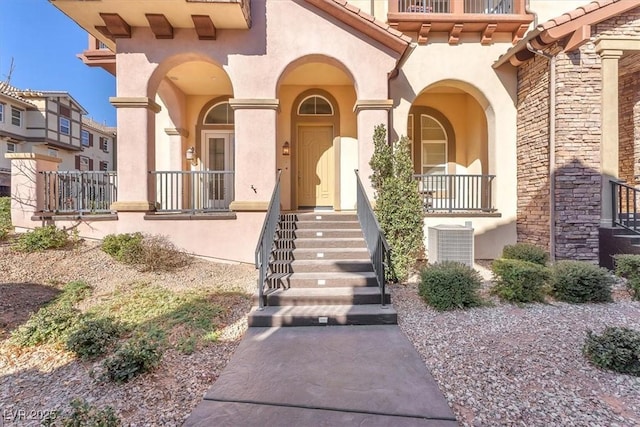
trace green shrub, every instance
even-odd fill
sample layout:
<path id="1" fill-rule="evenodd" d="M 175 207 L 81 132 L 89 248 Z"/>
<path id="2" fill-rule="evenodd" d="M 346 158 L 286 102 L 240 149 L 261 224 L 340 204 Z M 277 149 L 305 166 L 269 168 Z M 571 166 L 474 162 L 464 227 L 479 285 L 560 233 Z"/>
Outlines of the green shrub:
<path id="1" fill-rule="evenodd" d="M 140 374 L 150 371 L 158 365 L 162 356 L 162 351 L 158 342 L 146 337 L 131 339 L 121 347 L 109 358 L 104 361 L 103 365 L 107 379 L 119 383 L 125 382 Z"/>
<path id="2" fill-rule="evenodd" d="M 513 259 L 531 262 L 540 265 L 546 265 L 549 259 L 548 254 L 541 248 L 534 245 L 523 243 L 519 243 L 512 245 L 508 245 L 503 248 L 502 258 L 509 259 Z"/>
<path id="3" fill-rule="evenodd" d="M 481 286 L 482 280 L 478 272 L 471 268 L 461 263 L 450 261 L 435 264 L 422 270 L 421 275 L 421 281 L 419 285 L 419 293 L 427 304 L 440 311 L 477 306 L 482 303 L 478 295 L 478 291 Z"/>
<path id="4" fill-rule="evenodd" d="M 11 221 L 11 217 L 10 206 L 11 199 L 8 197 L 0 197 L 0 241 L 5 239 L 12 230 L 13 228 Z"/>
<path id="5" fill-rule="evenodd" d="M 73 281 L 66 284 L 63 288 L 62 293 L 58 297 L 56 301 L 61 302 L 65 302 L 71 304 L 75 304 L 81 301 L 85 298 L 91 294 L 92 290 L 91 286 L 81 280 L 79 281 Z"/>
<path id="6" fill-rule="evenodd" d="M 105 318 L 87 319 L 81 322 L 77 328 L 70 334 L 66 342 L 66 349 L 85 359 L 94 358 L 103 354 L 108 350 L 109 346 L 117 340 L 123 329 L 121 325 L 112 318 Z"/>
<path id="7" fill-rule="evenodd" d="M 542 265 L 520 260 L 512 259 L 498 259 L 493 262 L 491 267 L 495 278 L 495 283 L 491 289 L 491 293 L 499 296 L 501 299 L 512 302 L 526 303 L 531 302 L 542 302 L 544 298 L 547 281 L 549 280 L 549 272 L 547 268 Z"/>
<path id="8" fill-rule="evenodd" d="M 66 303 L 58 304 L 54 304 L 43 307 L 30 317 L 27 322 L 13 331 L 10 340 L 13 344 L 21 346 L 32 346 L 44 343 L 54 343 L 63 342 L 71 328 L 73 328 L 79 319 L 80 312 L 71 305 Z"/>
<path id="9" fill-rule="evenodd" d="M 626 285 L 629 292 L 635 300 L 640 300 L 640 255 L 624 254 L 626 255 L 615 255 L 615 274 L 619 276 L 627 279 Z"/>
<path id="10" fill-rule="evenodd" d="M 109 406 L 100 409 L 90 404 L 83 399 L 74 399 L 71 403 L 72 413 L 67 417 L 60 420 L 63 427 L 83 427 L 87 426 L 92 427 L 116 427 L 121 425 L 121 422 L 116 415 L 114 410 Z"/>
<path id="11" fill-rule="evenodd" d="M 371 177 L 372 185 L 376 193 L 376 202 L 375 213 L 386 238 L 391 248 L 391 263 L 389 270 L 389 278 L 396 280 L 405 280 L 408 275 L 410 269 L 424 252 L 423 209 L 422 202 L 418 190 L 418 183 L 413 177 L 413 167 L 408 140 L 404 138 L 394 144 L 392 149 L 387 143 L 385 126 L 380 125 L 375 128 L 374 137 L 374 152 L 369 164 L 374 172 Z"/>
<path id="12" fill-rule="evenodd" d="M 640 376 L 640 332 L 628 328 L 620 327 L 606 327 L 602 335 L 596 335 L 591 331 L 587 331 L 587 336 L 583 348 L 583 353 L 590 362 L 598 367 L 629 375 Z"/>
<path id="13" fill-rule="evenodd" d="M 38 227 L 31 231 L 20 234 L 13 246 L 14 249 L 23 252 L 28 252 L 28 253 L 41 251 L 49 249 L 55 249 L 65 247 L 69 242 L 69 237 L 66 231 L 59 229 L 53 225 L 50 225 L 42 227 Z"/>
<path id="14" fill-rule="evenodd" d="M 136 264 L 141 256 L 142 248 L 142 243 L 143 237 L 142 233 L 137 232 L 135 233 L 112 234 L 105 236 L 102 242 L 101 249 L 118 261 L 129 264 Z"/>
<path id="15" fill-rule="evenodd" d="M 581 261 L 559 261 L 554 266 L 552 270 L 552 291 L 555 298 L 559 300 L 574 303 L 609 302 L 612 300 L 611 293 L 611 287 L 614 280 L 610 273 L 605 269 L 590 263 Z"/>

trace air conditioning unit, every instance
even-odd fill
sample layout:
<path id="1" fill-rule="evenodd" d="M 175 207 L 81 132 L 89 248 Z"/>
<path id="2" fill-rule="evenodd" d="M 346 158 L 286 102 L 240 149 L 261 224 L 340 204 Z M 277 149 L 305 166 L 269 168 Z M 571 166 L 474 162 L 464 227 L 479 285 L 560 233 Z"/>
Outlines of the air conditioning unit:
<path id="1" fill-rule="evenodd" d="M 456 261 L 467 265 L 473 268 L 474 258 L 474 230 L 472 227 L 471 222 L 467 222 L 465 226 L 459 225 L 439 225 L 432 227 L 428 227 L 428 260 L 430 264 L 446 261 Z"/>

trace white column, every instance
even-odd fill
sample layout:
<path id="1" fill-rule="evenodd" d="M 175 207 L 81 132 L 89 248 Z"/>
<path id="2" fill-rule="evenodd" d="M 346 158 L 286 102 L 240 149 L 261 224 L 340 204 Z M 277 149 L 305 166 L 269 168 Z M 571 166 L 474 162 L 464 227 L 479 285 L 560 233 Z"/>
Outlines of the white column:
<path id="1" fill-rule="evenodd" d="M 155 114 L 160 111 L 160 106 L 151 99 L 144 97 L 113 97 L 109 100 L 117 109 L 117 126 L 118 142 L 117 161 L 118 183 L 118 200 L 112 204 L 112 209 L 124 212 L 142 212 L 155 210 L 155 187 L 153 177 L 149 172 L 155 169 Z"/>
<path id="2" fill-rule="evenodd" d="M 236 211 L 266 211 L 274 188 L 277 170 L 276 157 L 276 115 L 279 103 L 278 99 L 230 99 L 229 104 L 234 110 L 235 134 L 235 156 L 234 201 L 230 204 L 230 209 Z"/>

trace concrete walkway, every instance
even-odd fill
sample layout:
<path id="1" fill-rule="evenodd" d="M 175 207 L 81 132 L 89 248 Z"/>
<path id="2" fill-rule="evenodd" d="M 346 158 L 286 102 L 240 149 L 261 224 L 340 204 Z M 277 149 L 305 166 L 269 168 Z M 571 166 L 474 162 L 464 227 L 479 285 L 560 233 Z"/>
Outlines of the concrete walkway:
<path id="1" fill-rule="evenodd" d="M 250 328 L 226 368 L 184 425 L 189 426 L 348 426 L 352 425 L 373 426 L 407 426 L 452 427 L 458 424 L 444 397 L 416 351 L 396 325 L 378 326 L 354 326 Z"/>

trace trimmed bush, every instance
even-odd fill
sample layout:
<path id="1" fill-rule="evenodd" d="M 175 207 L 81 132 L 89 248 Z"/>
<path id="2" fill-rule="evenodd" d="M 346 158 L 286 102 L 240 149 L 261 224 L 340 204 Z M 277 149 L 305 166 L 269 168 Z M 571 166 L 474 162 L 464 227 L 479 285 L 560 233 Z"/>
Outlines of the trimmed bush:
<path id="1" fill-rule="evenodd" d="M 88 359 L 103 355 L 108 349 L 118 338 L 123 329 L 121 325 L 113 319 L 108 318 L 87 319 L 81 322 L 75 331 L 70 334 L 66 342 L 66 346 L 67 350 L 71 351 L 83 359 Z"/>
<path id="2" fill-rule="evenodd" d="M 503 248 L 502 258 L 509 259 L 513 259 L 525 261 L 545 266 L 549 260 L 549 256 L 546 251 L 539 247 L 531 244 L 522 243 L 518 243 L 513 245 L 508 245 Z"/>
<path id="3" fill-rule="evenodd" d="M 61 304 L 53 304 L 42 308 L 32 315 L 27 322 L 12 332 L 10 341 L 15 345 L 24 346 L 32 346 L 44 343 L 52 343 L 63 342 L 66 338 L 69 332 L 76 324 L 80 316 L 80 312 L 73 308 L 71 304 L 65 303 Z"/>
<path id="4" fill-rule="evenodd" d="M 611 287 L 614 280 L 608 270 L 587 262 L 579 261 L 559 261 L 554 266 L 552 270 L 552 288 L 553 296 L 559 300 L 571 303 L 589 303 L 608 302 L 612 301 L 611 292 Z"/>
<path id="5" fill-rule="evenodd" d="M 481 305 L 481 300 L 478 295 L 478 291 L 481 286 L 482 280 L 478 272 L 471 268 L 461 263 L 450 261 L 446 261 L 441 263 L 437 263 L 422 270 L 421 275 L 421 281 L 419 285 L 419 293 L 425 302 L 437 310 L 441 311 L 478 306 Z"/>
<path id="6" fill-rule="evenodd" d="M 71 403 L 72 413 L 67 417 L 61 420 L 63 427 L 82 427 L 86 426 L 97 427 L 117 427 L 121 425 L 121 422 L 116 415 L 112 407 L 108 406 L 101 409 L 95 406 L 91 405 L 83 399 L 74 399 Z"/>
<path id="7" fill-rule="evenodd" d="M 158 342 L 147 337 L 143 337 L 129 340 L 121 347 L 109 358 L 104 361 L 103 366 L 105 370 L 105 375 L 107 379 L 119 383 L 126 382 L 138 375 L 152 370 L 159 364 L 162 356 L 162 351 Z"/>
<path id="8" fill-rule="evenodd" d="M 601 335 L 596 335 L 591 331 L 587 331 L 587 336 L 582 350 L 585 357 L 593 364 L 603 369 L 611 370 L 619 373 L 640 376 L 640 332 L 624 327 L 607 327 Z"/>
<path id="9" fill-rule="evenodd" d="M 19 235 L 16 241 L 12 246 L 15 250 L 28 253 L 42 251 L 49 249 L 55 249 L 65 247 L 69 242 L 69 237 L 66 231 L 59 229 L 53 225 L 50 225 L 42 227 L 38 227 L 31 231 L 29 231 Z"/>
<path id="10" fill-rule="evenodd" d="M 624 254 L 626 255 L 615 255 L 615 274 L 626 279 L 627 279 L 626 285 L 629 292 L 635 300 L 640 300 L 640 255 Z"/>
<path id="11" fill-rule="evenodd" d="M 498 259 L 493 262 L 491 267 L 495 278 L 495 282 L 490 292 L 507 301 L 523 303 L 544 301 L 547 282 L 550 276 L 547 268 L 539 264 L 515 259 Z"/>
<path id="12" fill-rule="evenodd" d="M 135 233 L 111 234 L 104 237 L 101 245 L 101 249 L 118 261 L 129 264 L 133 264 L 137 263 L 141 256 L 142 250 L 142 243 L 143 237 L 142 233 Z"/>

